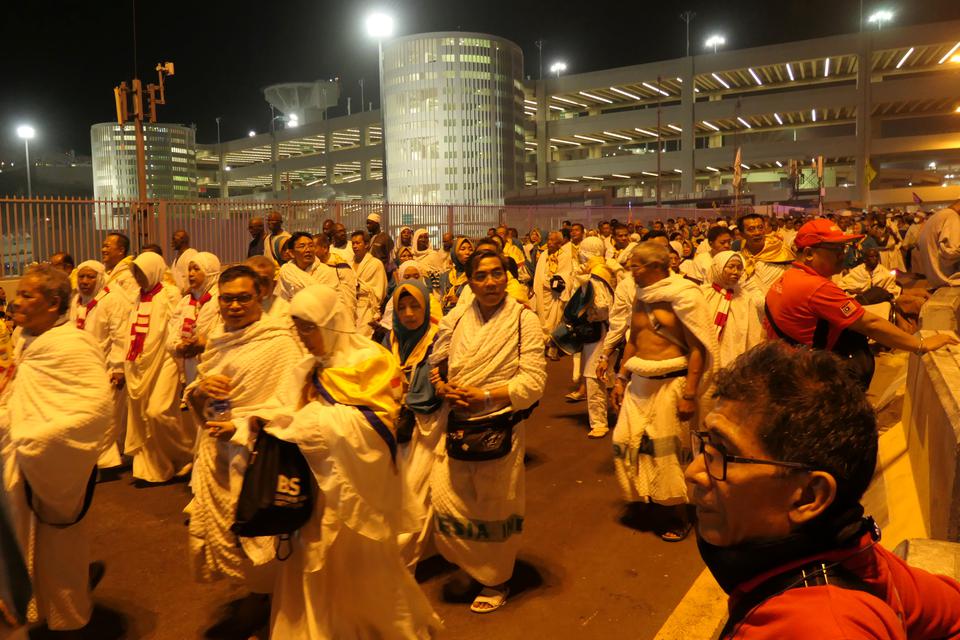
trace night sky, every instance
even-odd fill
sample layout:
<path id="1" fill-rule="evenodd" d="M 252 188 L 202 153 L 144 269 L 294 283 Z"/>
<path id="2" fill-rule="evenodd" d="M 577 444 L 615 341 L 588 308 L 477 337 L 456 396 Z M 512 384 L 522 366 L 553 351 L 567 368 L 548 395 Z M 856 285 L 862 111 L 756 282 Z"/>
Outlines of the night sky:
<path id="1" fill-rule="evenodd" d="M 704 37 L 714 31 L 725 33 L 729 48 L 741 48 L 856 31 L 860 0 L 622 1 L 433 0 L 337 1 L 278 0 L 264 1 L 180 0 L 141 2 L 136 3 L 138 70 L 144 83 L 155 80 L 154 64 L 168 59 L 176 63 L 176 76 L 168 81 L 168 105 L 159 108 L 160 120 L 198 125 L 198 142 L 216 142 L 216 116 L 221 116 L 223 140 L 268 129 L 269 111 L 260 89 L 277 82 L 306 81 L 337 76 L 342 79 L 341 111 L 345 112 L 346 95 L 352 96 L 355 111 L 360 101 L 359 77 L 366 77 L 366 99 L 378 105 L 376 47 L 365 35 L 362 20 L 370 8 L 381 8 L 394 14 L 399 35 L 430 31 L 462 30 L 492 33 L 515 41 L 525 52 L 526 75 L 537 76 L 538 58 L 534 42 L 542 37 L 545 70 L 554 59 L 563 59 L 572 73 L 673 58 L 684 54 L 684 25 L 678 14 L 687 7 L 698 13 L 691 27 L 691 50 L 702 54 Z M 112 88 L 134 73 L 133 2 L 113 0 L 5 0 L 1 30 L 3 47 L 0 98 L 0 153 L 6 156 L 20 147 L 13 131 L 18 123 L 30 121 L 39 132 L 31 147 L 39 152 L 72 150 L 88 155 L 90 124 L 115 119 Z M 896 11 L 895 25 L 960 19 L 960 3 L 955 0 L 895 0 L 881 5 L 877 0 L 863 0 L 865 14 L 882 5 Z"/>

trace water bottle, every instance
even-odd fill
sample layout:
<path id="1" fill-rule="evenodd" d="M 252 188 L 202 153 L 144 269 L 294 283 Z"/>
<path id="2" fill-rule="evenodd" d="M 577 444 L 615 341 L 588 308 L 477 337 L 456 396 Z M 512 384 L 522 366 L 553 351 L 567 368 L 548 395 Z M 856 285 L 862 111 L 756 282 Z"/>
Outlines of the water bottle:
<path id="1" fill-rule="evenodd" d="M 232 407 L 230 399 L 212 399 L 208 401 L 205 412 L 205 418 L 209 421 L 216 421 L 221 422 L 231 420 L 231 409 Z"/>

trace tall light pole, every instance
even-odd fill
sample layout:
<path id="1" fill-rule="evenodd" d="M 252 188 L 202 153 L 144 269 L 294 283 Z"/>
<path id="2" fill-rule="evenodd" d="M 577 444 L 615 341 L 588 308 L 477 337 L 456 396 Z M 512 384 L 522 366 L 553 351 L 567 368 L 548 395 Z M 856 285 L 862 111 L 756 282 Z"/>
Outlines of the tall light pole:
<path id="1" fill-rule="evenodd" d="M 20 138 L 24 140 L 26 161 L 26 170 L 28 194 L 28 198 L 32 199 L 31 169 L 29 153 L 29 140 L 34 138 L 36 133 L 34 128 L 32 126 L 24 124 L 17 127 L 16 133 Z"/>
<path id="2" fill-rule="evenodd" d="M 726 44 L 725 37 L 719 34 L 712 35 L 706 40 L 705 45 L 708 48 L 712 48 L 714 53 L 716 53 L 719 47 Z"/>
<path id="3" fill-rule="evenodd" d="M 690 57 L 690 24 L 697 14 L 691 10 L 687 10 L 680 14 L 680 19 L 684 21 L 686 25 L 686 41 L 685 56 Z"/>
<path id="4" fill-rule="evenodd" d="M 388 144 L 386 122 L 386 104 L 384 98 L 383 54 L 382 47 L 383 40 L 392 36 L 394 31 L 394 21 L 391 15 L 380 12 L 369 14 L 365 21 L 367 33 L 369 37 L 376 39 L 378 47 L 378 71 L 381 114 L 381 134 L 383 142 L 383 167 L 382 171 L 383 199 L 387 201 L 387 177 L 388 163 L 387 150 Z"/>
<path id="5" fill-rule="evenodd" d="M 561 61 L 557 61 L 552 64 L 549 69 L 550 73 L 555 74 L 558 79 L 561 73 L 566 71 L 567 67 L 566 63 Z"/>

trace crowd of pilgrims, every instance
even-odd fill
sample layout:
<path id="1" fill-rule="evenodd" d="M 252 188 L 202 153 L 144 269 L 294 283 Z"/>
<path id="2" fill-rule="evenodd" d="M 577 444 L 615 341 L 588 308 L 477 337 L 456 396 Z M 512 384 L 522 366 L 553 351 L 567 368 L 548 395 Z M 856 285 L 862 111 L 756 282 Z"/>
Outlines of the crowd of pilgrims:
<path id="1" fill-rule="evenodd" d="M 488 614 L 505 604 L 523 529 L 525 422 L 545 392 L 546 360 L 571 356 L 569 402 L 585 402 L 590 439 L 612 435 L 616 476 L 625 500 L 653 502 L 676 513 L 661 533 L 665 541 L 683 540 L 689 530 L 683 473 L 686 421 L 701 411 L 711 372 L 765 339 L 764 295 L 795 259 L 793 240 L 803 219 L 746 216 L 628 222 L 602 221 L 594 228 L 567 222 L 555 230 L 492 228 L 481 239 L 444 233 L 437 248 L 426 229 L 401 228 L 395 238 L 383 231 L 376 213 L 356 232 L 327 219 L 318 233 L 286 232 L 279 212 L 251 221 L 247 261 L 231 265 L 192 246 L 185 230 L 173 234 L 174 261 L 168 265 L 156 244 L 131 255 L 130 239 L 118 233 L 105 237 L 101 259 L 74 263 L 64 252 L 27 271 L 5 316 L 1 428 L 8 522 L 21 546 L 34 599 L 29 620 L 43 620 L 54 632 L 81 629 L 90 619 L 97 564 L 91 564 L 86 511 L 90 472 L 130 465 L 139 487 L 189 476 L 191 500 L 185 507 L 191 564 L 196 580 L 233 579 L 250 589 L 250 609 L 268 615 L 273 638 L 428 638 L 443 626 L 410 572 L 421 559 L 438 552 L 479 583 L 471 611 Z M 311 516 L 281 550 L 274 536 L 238 537 L 232 530 L 251 452 L 263 432 L 298 447 L 309 467 L 315 500 Z M 922 219 L 918 214 L 830 214 L 839 227 L 865 237 L 850 246 L 838 284 L 853 296 L 878 288 L 888 291 L 883 312 L 911 331 L 924 294 L 901 290 L 895 275 L 907 271 Z M 7 622 L 19 622 L 8 606 Z"/>

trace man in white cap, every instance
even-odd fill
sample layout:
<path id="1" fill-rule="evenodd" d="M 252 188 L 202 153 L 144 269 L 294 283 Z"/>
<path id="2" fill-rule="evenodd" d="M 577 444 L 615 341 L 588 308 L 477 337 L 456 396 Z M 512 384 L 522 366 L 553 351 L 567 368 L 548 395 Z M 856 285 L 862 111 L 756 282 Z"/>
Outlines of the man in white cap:
<path id="1" fill-rule="evenodd" d="M 381 261 L 388 274 L 394 270 L 391 267 L 392 262 L 391 257 L 393 253 L 394 243 L 387 233 L 381 230 L 381 215 L 376 213 L 370 213 L 367 218 L 366 225 L 370 240 L 369 251 L 371 255 Z"/>

